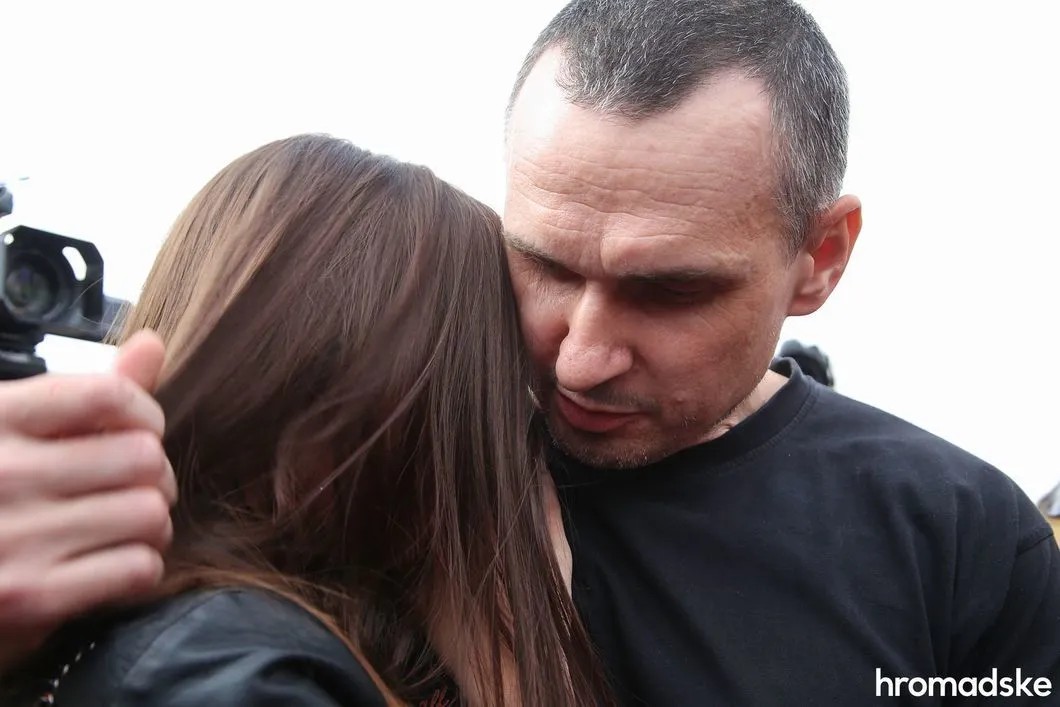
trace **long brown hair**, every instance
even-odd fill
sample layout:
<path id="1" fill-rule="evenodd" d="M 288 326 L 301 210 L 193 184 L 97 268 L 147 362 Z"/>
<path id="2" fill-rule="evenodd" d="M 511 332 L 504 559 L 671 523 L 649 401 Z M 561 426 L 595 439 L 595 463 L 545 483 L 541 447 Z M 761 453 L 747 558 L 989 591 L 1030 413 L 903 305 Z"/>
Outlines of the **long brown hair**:
<path id="1" fill-rule="evenodd" d="M 282 592 L 318 614 L 367 662 L 393 698 L 408 700 L 438 675 L 438 654 L 467 692 L 488 706 L 517 701 L 526 707 L 591 704 L 603 691 L 587 637 L 575 616 L 549 544 L 541 487 L 543 471 L 528 389 L 529 375 L 496 214 L 424 169 L 374 154 L 329 136 L 305 135 L 270 143 L 230 163 L 200 191 L 176 222 L 124 327 L 124 336 L 146 327 L 158 331 L 167 344 L 168 357 L 158 397 L 168 417 L 164 442 L 181 484 L 164 592 L 173 593 L 200 586 L 256 585 Z"/>

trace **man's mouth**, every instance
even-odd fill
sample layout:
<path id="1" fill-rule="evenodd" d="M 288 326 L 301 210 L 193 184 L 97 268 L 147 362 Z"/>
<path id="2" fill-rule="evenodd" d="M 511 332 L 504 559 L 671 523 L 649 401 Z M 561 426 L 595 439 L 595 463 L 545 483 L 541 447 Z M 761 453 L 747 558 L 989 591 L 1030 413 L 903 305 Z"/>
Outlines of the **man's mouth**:
<path id="1" fill-rule="evenodd" d="M 555 391 L 553 395 L 555 406 L 561 416 L 573 427 L 580 430 L 595 433 L 603 433 L 612 431 L 625 424 L 638 416 L 639 412 L 615 410 L 600 406 L 595 406 L 590 403 L 584 404 L 577 402 L 561 392 Z"/>

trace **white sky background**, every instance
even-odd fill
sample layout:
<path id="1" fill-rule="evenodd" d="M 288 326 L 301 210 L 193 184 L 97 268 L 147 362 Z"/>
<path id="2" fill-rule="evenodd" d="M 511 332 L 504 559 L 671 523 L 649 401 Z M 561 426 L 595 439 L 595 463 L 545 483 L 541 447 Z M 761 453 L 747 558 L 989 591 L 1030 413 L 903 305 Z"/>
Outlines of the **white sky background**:
<path id="1" fill-rule="evenodd" d="M 106 261 L 106 293 L 134 300 L 170 222 L 199 187 L 230 159 L 269 140 L 300 132 L 330 132 L 372 149 L 422 163 L 498 209 L 503 202 L 502 113 L 511 82 L 535 34 L 562 5 L 563 0 L 448 0 L 309 2 L 53 2 L 0 0 L 0 172 L 16 194 L 16 215 L 0 222 L 6 229 L 20 222 L 96 242 Z M 1059 481 L 1056 352 L 1060 271 L 1057 217 L 1060 153 L 1056 104 L 1060 8 L 1050 0 L 1016 0 L 1006 3 L 947 0 L 806 0 L 848 68 L 852 90 L 852 128 L 847 188 L 865 202 L 865 224 L 852 264 L 831 302 L 811 317 L 790 321 L 784 335 L 820 345 L 832 359 L 841 391 L 909 419 L 1003 468 L 1035 499 Z M 49 337 L 38 349 L 54 372 L 105 369 L 110 348 Z"/>

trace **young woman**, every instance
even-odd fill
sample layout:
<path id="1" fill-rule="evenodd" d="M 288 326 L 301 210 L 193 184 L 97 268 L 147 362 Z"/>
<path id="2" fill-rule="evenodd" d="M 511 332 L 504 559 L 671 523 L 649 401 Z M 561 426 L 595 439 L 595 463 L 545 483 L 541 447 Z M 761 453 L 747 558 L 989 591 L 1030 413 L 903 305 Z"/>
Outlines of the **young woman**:
<path id="1" fill-rule="evenodd" d="M 316 705 L 449 704 L 551 706 L 595 704 L 605 693 L 587 638 L 578 623 L 549 539 L 545 477 L 528 389 L 529 381 L 497 215 L 422 168 L 372 154 L 340 140 L 310 134 L 268 144 L 225 167 L 191 202 L 168 236 L 122 336 L 148 328 L 160 334 L 168 355 L 157 397 L 166 414 L 165 446 L 181 486 L 165 580 L 156 597 L 132 611 L 93 616 L 70 626 L 17 677 L 35 700 L 62 705 Z"/>

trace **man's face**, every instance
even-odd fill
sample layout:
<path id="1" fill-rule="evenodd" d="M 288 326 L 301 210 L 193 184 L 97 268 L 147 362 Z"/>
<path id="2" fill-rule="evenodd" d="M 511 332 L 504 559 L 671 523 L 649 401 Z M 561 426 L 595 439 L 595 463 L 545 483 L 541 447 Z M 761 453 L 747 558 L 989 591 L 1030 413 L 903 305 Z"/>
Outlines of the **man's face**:
<path id="1" fill-rule="evenodd" d="M 509 128 L 508 187 L 504 218 L 509 241 L 509 255 L 523 330 L 535 363 L 538 396 L 556 443 L 574 456 L 596 466 L 634 466 L 654 461 L 709 438 L 716 425 L 756 389 L 768 367 L 799 276 L 785 244 L 775 193 L 769 101 L 756 81 L 726 76 L 697 91 L 674 111 L 632 123 L 568 104 L 554 81 L 557 56 L 544 56 L 530 76 L 513 111 Z"/>

